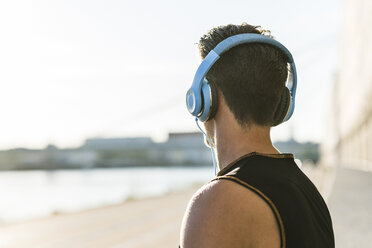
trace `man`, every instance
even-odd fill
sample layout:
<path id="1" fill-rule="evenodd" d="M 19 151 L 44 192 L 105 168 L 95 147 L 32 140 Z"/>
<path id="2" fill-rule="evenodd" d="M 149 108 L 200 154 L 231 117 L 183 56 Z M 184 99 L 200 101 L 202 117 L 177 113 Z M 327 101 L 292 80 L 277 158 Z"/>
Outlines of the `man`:
<path id="1" fill-rule="evenodd" d="M 281 104 L 288 74 L 288 56 L 275 46 L 258 43 L 238 45 L 223 53 L 206 74 L 206 78 L 211 89 L 210 100 L 202 100 L 203 104 L 215 104 L 214 113 L 206 117 L 201 114 L 193 114 L 204 122 L 208 142 L 216 151 L 218 166 L 220 170 L 216 177 L 196 192 L 190 201 L 185 213 L 181 229 L 180 248 L 231 248 L 247 247 L 252 248 L 275 248 L 334 247 L 334 239 L 331 219 L 327 206 L 316 188 L 297 166 L 292 154 L 281 154 L 272 144 L 270 136 L 270 127 L 279 124 L 283 119 L 277 120 L 276 114 Z M 220 26 L 211 30 L 200 39 L 199 48 L 203 59 L 224 40 L 239 34 L 251 33 L 265 36 L 268 32 L 244 23 L 240 25 Z M 188 109 L 191 113 L 197 104 L 194 92 L 189 92 L 187 96 Z M 209 95 L 204 92 L 204 98 Z M 284 114 L 288 114 L 287 108 Z"/>

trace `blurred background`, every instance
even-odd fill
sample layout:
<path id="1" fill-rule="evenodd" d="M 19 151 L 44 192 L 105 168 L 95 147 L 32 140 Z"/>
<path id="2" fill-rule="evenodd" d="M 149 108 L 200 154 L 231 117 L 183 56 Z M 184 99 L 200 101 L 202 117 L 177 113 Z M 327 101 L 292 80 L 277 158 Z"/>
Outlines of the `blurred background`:
<path id="1" fill-rule="evenodd" d="M 200 63 L 197 47 L 198 38 L 217 25 L 249 23 L 271 30 L 273 36 L 285 45 L 293 54 L 298 69 L 298 85 L 296 109 L 291 120 L 271 130 L 274 144 L 280 151 L 294 153 L 297 163 L 318 187 L 328 204 L 332 215 L 336 238 L 336 247 L 368 247 L 372 241 L 372 114 L 372 29 L 372 2 L 365 0 L 296 1 L 292 0 L 235 1 L 122 1 L 82 0 L 78 1 L 17 0 L 0 2 L 0 114 L 0 247 L 71 247 L 177 247 L 181 220 L 189 198 L 198 187 L 214 177 L 210 151 L 203 145 L 203 138 L 185 107 L 185 94 Z"/>

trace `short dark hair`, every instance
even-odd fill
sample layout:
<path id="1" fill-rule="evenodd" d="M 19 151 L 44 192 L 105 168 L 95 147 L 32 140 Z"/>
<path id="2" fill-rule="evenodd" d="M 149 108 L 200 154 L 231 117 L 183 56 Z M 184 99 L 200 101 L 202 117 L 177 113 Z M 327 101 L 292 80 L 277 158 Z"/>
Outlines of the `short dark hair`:
<path id="1" fill-rule="evenodd" d="M 240 125 L 248 127 L 252 123 L 264 126 L 271 126 L 273 122 L 275 111 L 279 103 L 280 97 L 288 75 L 287 63 L 285 55 L 278 49 L 272 46 L 265 44 L 253 44 L 243 44 L 235 47 L 224 53 L 218 61 L 213 66 L 206 77 L 209 82 L 214 83 L 221 92 L 229 108 Z M 204 59 L 207 54 L 219 43 L 223 40 L 234 35 L 244 33 L 255 33 L 270 36 L 270 31 L 264 30 L 259 26 L 253 26 L 246 23 L 239 25 L 233 25 L 219 26 L 210 30 L 208 33 L 201 37 L 198 45 L 201 57 Z"/>

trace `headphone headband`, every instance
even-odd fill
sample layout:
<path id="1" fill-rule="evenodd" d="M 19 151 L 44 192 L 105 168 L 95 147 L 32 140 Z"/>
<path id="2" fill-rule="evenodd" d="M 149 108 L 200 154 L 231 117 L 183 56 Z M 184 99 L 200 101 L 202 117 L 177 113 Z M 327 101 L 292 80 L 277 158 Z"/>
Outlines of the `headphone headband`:
<path id="1" fill-rule="evenodd" d="M 240 34 L 229 37 L 222 41 L 212 50 L 208 54 L 202 62 L 197 70 L 191 87 L 186 94 L 186 102 L 188 111 L 194 116 L 199 117 L 203 115 L 202 110 L 202 85 L 205 78 L 210 69 L 222 54 L 234 47 L 243 44 L 252 43 L 267 44 L 277 48 L 285 55 L 291 68 L 289 75 L 289 82 L 287 86 L 290 92 L 291 98 L 290 106 L 286 115 L 283 121 L 287 121 L 292 116 L 295 105 L 295 98 L 297 83 L 297 77 L 295 64 L 292 56 L 288 49 L 280 43 L 272 38 L 260 34 L 244 33 L 245 34 Z"/>
<path id="2" fill-rule="evenodd" d="M 289 50 L 280 43 L 272 38 L 269 37 L 264 35 L 252 33 L 243 33 L 245 34 L 240 34 L 232 36 L 229 37 L 219 43 L 218 45 L 212 50 L 220 56 L 232 48 L 239 45 L 249 43 L 256 43 L 272 45 L 272 46 L 276 47 L 282 51 L 285 55 L 288 63 L 292 63 L 293 62 L 293 58 Z"/>

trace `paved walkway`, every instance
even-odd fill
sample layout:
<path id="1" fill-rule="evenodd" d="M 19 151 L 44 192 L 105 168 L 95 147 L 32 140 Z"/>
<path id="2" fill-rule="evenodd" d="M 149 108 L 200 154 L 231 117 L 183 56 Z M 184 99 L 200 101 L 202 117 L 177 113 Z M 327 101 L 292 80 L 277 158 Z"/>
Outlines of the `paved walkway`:
<path id="1" fill-rule="evenodd" d="M 328 202 L 329 207 L 333 221 L 336 243 L 336 248 L 352 248 L 357 247 L 363 248 L 372 247 L 372 172 L 357 171 L 349 169 L 340 168 L 336 170 L 335 180 Z"/>
<path id="2" fill-rule="evenodd" d="M 181 220 L 188 201 L 196 188 L 184 192 L 157 198 L 128 202 L 124 204 L 85 211 L 73 214 L 64 214 L 43 219 L 4 226 L 0 226 L 0 248 L 27 248 L 31 247 L 44 248 L 86 248 L 147 248 L 152 247 L 173 248 L 177 247 Z M 344 248 L 359 247 L 363 248 L 372 247 L 372 173 L 345 169 L 334 169 L 318 167 L 319 168 L 304 168 L 305 173 L 313 180 L 327 201 L 332 216 L 336 240 L 336 248 Z"/>
<path id="3" fill-rule="evenodd" d="M 72 214 L 63 214 L 43 219 L 16 224 L 0 226 L 0 248 L 29 248 L 31 247 L 42 248 L 148 248 L 152 247 L 172 248 L 178 247 L 180 227 L 184 211 L 190 198 L 197 188 L 194 188 L 186 191 L 161 197 L 128 202 L 114 206 L 104 207 Z"/>

